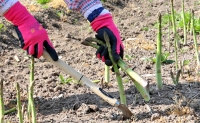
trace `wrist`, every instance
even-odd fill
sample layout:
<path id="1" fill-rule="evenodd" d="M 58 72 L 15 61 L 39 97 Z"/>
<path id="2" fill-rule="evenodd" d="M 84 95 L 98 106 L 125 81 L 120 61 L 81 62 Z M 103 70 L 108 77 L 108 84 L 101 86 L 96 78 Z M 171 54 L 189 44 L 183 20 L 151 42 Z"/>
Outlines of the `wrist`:
<path id="1" fill-rule="evenodd" d="M 18 0 L 5 0 L 0 4 L 4 4 L 3 5 L 0 9 L 0 14 L 1 16 L 9 10 L 14 4 L 18 2 Z"/>
<path id="2" fill-rule="evenodd" d="M 86 18 L 90 23 L 96 18 L 99 16 L 110 13 L 109 11 L 102 6 L 102 4 L 98 4 L 93 6 L 84 13 L 84 18 Z"/>
<path id="3" fill-rule="evenodd" d="M 91 22 L 91 26 L 94 31 L 96 32 L 100 29 L 104 27 L 108 27 L 106 28 L 111 27 L 115 27 L 115 25 L 113 21 L 112 16 L 111 14 L 103 14 L 105 15 L 101 15 L 96 18 L 95 19 L 95 20 Z"/>
<path id="4" fill-rule="evenodd" d="M 10 21 L 16 26 L 18 26 L 28 21 L 29 21 L 29 20 L 34 18 L 28 11 L 25 6 L 23 6 L 20 2 L 16 2 L 12 7 L 5 12 L 3 16 L 9 21 Z"/>

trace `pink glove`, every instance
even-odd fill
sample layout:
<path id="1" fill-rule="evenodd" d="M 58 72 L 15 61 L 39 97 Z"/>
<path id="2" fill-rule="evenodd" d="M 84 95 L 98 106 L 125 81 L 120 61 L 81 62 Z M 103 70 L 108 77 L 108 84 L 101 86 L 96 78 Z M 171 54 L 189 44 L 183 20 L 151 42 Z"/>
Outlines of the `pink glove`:
<path id="1" fill-rule="evenodd" d="M 27 50 L 28 54 L 29 54 L 39 59 L 42 54 L 45 47 L 47 51 L 55 62 L 56 60 L 57 62 L 58 58 L 57 54 L 53 46 L 48 37 L 48 35 L 46 31 L 39 23 L 28 11 L 20 2 L 16 2 L 4 15 L 4 17 L 8 20 L 12 22 L 15 26 L 16 31 L 18 36 L 21 43 L 21 47 L 25 50 Z"/>
<path id="2" fill-rule="evenodd" d="M 105 14 L 97 17 L 92 21 L 91 25 L 94 31 L 97 32 L 96 38 L 98 38 L 100 40 L 105 41 L 104 37 L 104 33 L 105 31 L 108 35 L 110 40 L 112 52 L 112 55 L 116 63 L 120 58 L 120 57 L 123 58 L 124 48 L 124 47 L 121 40 L 119 31 L 117 27 L 115 25 L 112 19 L 112 18 L 111 14 Z M 109 59 L 108 50 L 106 47 L 102 46 L 99 46 L 101 47 L 97 50 L 96 55 L 99 59 L 100 57 L 104 63 L 105 62 L 106 65 L 111 66 L 112 64 L 111 60 Z"/>

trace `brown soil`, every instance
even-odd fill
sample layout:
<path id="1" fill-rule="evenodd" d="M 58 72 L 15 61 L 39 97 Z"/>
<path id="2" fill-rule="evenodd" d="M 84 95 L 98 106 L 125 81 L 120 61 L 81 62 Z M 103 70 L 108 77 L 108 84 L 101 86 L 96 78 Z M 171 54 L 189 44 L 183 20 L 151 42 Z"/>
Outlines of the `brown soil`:
<path id="1" fill-rule="evenodd" d="M 131 80 L 122 72 L 128 107 L 134 115 L 132 119 L 123 119 L 120 117 L 121 113 L 117 108 L 113 107 L 92 92 L 87 88 L 81 85 L 74 80 L 67 84 L 62 84 L 59 78 L 60 73 L 65 78 L 70 78 L 70 76 L 65 74 L 64 72 L 43 58 L 35 59 L 35 78 L 34 97 L 37 113 L 37 121 L 43 123 L 66 123 L 70 122 L 107 123 L 124 123 L 128 122 L 147 123 L 155 122 L 162 123 L 168 122 L 175 123 L 196 123 L 200 122 L 200 85 L 196 69 L 197 67 L 192 37 L 188 36 L 188 46 L 182 46 L 182 52 L 179 52 L 179 60 L 192 60 L 189 64 L 184 67 L 184 71 L 177 86 L 174 85 L 170 75 L 171 70 L 175 73 L 175 64 L 162 64 L 162 77 L 164 85 L 163 90 L 158 91 L 156 86 L 155 69 L 156 65 L 143 59 L 155 57 L 157 34 L 157 30 L 154 25 L 157 20 L 157 13 L 166 14 L 166 9 L 170 9 L 169 1 L 161 0 L 157 1 L 153 0 L 146 1 L 132 0 L 126 2 L 121 0 L 113 1 L 104 3 L 105 7 L 111 10 L 116 24 L 119 28 L 125 47 L 125 55 L 130 56 L 129 60 L 126 56 L 124 61 L 127 62 L 134 71 L 150 82 L 150 93 L 151 99 L 149 102 L 145 102 Z M 64 7 L 57 7 L 57 4 L 50 4 L 56 6 L 50 7 L 41 6 L 34 3 L 27 3 L 27 0 L 24 0 L 24 3 L 32 13 L 47 30 L 50 38 L 56 49 L 60 58 L 68 64 L 87 77 L 91 80 L 100 80 L 104 79 L 104 64 L 95 57 L 95 49 L 81 44 L 84 39 L 91 36 L 94 37 L 95 33 L 91 29 L 87 21 L 79 14 L 68 10 Z M 4 78 L 4 102 L 7 110 L 16 105 L 16 93 L 15 84 L 19 82 L 21 89 L 22 103 L 27 105 L 27 87 L 29 83 L 29 68 L 30 60 L 25 51 L 21 50 L 18 41 L 13 34 L 12 25 L 2 18 L 0 19 L 4 26 L 0 36 L 0 78 Z M 164 26 L 162 39 L 163 43 L 163 52 L 167 50 L 170 54 L 169 59 L 174 60 L 173 36 L 170 32 L 170 41 L 168 37 L 168 26 Z M 103 89 L 119 100 L 118 88 L 115 76 L 111 71 L 111 79 L 110 86 Z M 200 4 L 198 0 L 185 0 L 185 10 L 194 9 L 196 17 L 199 17 Z M 18 122 L 16 111 L 5 116 L 5 120 L 13 123 Z M 174 4 L 176 12 L 181 12 L 181 0 L 176 0 Z M 20 60 L 18 63 L 13 56 L 17 56 Z M 180 34 L 182 37 L 182 30 L 179 29 Z M 199 40 L 199 34 L 196 39 Z M 102 87 L 101 83 L 98 84 Z"/>

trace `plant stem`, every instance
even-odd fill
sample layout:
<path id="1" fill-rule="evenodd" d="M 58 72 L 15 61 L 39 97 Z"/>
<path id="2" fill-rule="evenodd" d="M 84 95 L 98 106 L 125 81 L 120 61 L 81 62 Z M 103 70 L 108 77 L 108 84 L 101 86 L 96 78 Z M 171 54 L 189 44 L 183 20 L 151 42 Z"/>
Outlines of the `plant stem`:
<path id="1" fill-rule="evenodd" d="M 31 111 L 32 119 L 32 123 L 36 123 L 36 112 L 34 102 L 33 93 L 34 81 L 33 81 L 30 86 L 29 89 L 30 97 L 29 101 L 30 99 Z"/>
<path id="2" fill-rule="evenodd" d="M 171 8 L 172 14 L 171 12 L 172 19 L 173 31 L 174 35 L 174 39 L 175 53 L 175 65 L 176 63 L 175 67 L 176 65 L 176 70 L 178 70 L 178 57 L 177 50 L 179 46 L 179 44 L 177 34 L 175 22 L 174 8 L 173 5 L 173 0 L 169 0 L 171 1 Z"/>
<path id="3" fill-rule="evenodd" d="M 110 82 L 110 74 L 109 69 L 110 71 L 109 67 L 110 68 L 109 66 L 105 65 L 105 73 L 104 78 L 105 76 L 105 82 L 108 83 Z"/>
<path id="4" fill-rule="evenodd" d="M 30 83 L 32 83 L 34 79 L 34 57 L 31 57 L 31 61 L 30 70 L 31 68 L 30 73 Z"/>
<path id="5" fill-rule="evenodd" d="M 194 16 L 194 12 L 192 9 L 192 24 L 193 36 L 195 48 L 196 55 L 197 61 L 197 67 L 198 65 L 197 69 L 198 68 L 200 64 L 199 63 L 199 59 L 198 46 L 196 36 L 195 26 L 194 22 L 195 24 Z"/>
<path id="6" fill-rule="evenodd" d="M 31 68 L 30 73 L 30 82 L 29 89 L 28 93 L 29 91 L 28 98 L 28 109 L 29 119 L 32 118 L 32 123 L 36 123 L 36 114 L 34 102 L 33 96 L 33 92 L 34 80 L 34 57 L 31 57 L 31 63 L 30 68 L 31 66 L 30 70 Z"/>
<path id="7" fill-rule="evenodd" d="M 158 17 L 158 22 L 159 26 L 158 31 L 157 41 L 157 45 L 156 60 L 156 80 L 159 91 L 160 90 L 163 88 L 162 80 L 161 69 L 161 60 L 162 48 L 161 35 L 162 37 L 161 26 L 161 15 L 159 12 Z"/>
<path id="8" fill-rule="evenodd" d="M 171 30 L 170 29 L 171 25 L 170 16 L 168 16 L 168 27 L 169 25 L 168 32 L 168 50 L 170 50 L 170 43 L 171 45 L 170 40 L 170 36 Z M 170 15 L 169 12 L 168 8 L 167 11 L 168 15 Z"/>
<path id="9" fill-rule="evenodd" d="M 5 111 L 4 114 L 5 115 L 16 111 L 17 110 L 16 107 L 14 107 L 10 109 Z"/>
<path id="10" fill-rule="evenodd" d="M 18 83 L 16 83 L 17 97 L 17 109 L 18 111 L 19 123 L 23 123 L 23 119 L 22 110 L 20 109 L 22 109 L 20 97 L 20 88 Z"/>
<path id="11" fill-rule="evenodd" d="M 107 34 L 106 33 L 105 31 L 104 33 L 104 38 L 106 42 L 107 47 L 108 47 L 109 56 L 112 62 L 113 66 L 116 76 L 118 84 L 120 96 L 120 100 L 122 104 L 127 105 L 126 100 L 125 92 L 124 91 L 124 87 L 122 82 L 122 78 L 120 77 L 120 73 L 117 65 L 113 58 L 112 54 L 110 53 L 112 52 L 111 49 L 110 40 Z"/>
<path id="12" fill-rule="evenodd" d="M 85 39 L 85 41 L 90 42 L 94 43 L 92 42 L 94 42 L 101 45 L 106 46 L 106 44 L 100 40 L 96 39 L 96 38 L 89 37 Z"/>
<path id="13" fill-rule="evenodd" d="M 4 121 L 4 111 L 5 111 L 3 99 L 3 81 L 0 77 L 0 123 L 3 123 Z"/>
<path id="14" fill-rule="evenodd" d="M 149 92 L 148 94 L 149 88 L 149 86 L 147 82 L 136 73 L 130 68 L 128 66 L 120 57 L 120 61 L 119 59 L 118 64 L 123 71 L 127 74 L 128 74 L 128 75 L 131 79 L 132 81 L 133 79 L 134 84 L 138 90 L 141 94 L 145 101 L 149 101 L 150 99 Z"/>
<path id="15" fill-rule="evenodd" d="M 181 72 L 181 70 L 178 70 L 176 74 L 176 76 L 175 78 L 171 69 L 170 74 L 170 75 L 174 84 L 177 85 L 179 83 L 179 79 Z"/>
<path id="16" fill-rule="evenodd" d="M 187 33 L 186 24 L 185 17 L 184 4 L 184 0 L 182 0 L 182 16 L 184 28 L 184 45 L 187 44 Z"/>

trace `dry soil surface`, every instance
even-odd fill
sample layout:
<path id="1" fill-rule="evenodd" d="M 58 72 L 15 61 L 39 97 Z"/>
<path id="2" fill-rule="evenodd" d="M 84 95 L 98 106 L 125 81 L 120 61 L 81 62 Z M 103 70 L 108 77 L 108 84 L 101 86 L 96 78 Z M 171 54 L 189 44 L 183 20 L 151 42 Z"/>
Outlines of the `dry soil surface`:
<path id="1" fill-rule="evenodd" d="M 73 122 L 78 123 L 82 122 L 87 123 L 125 123 L 129 122 L 134 123 L 170 123 L 196 123 L 200 122 L 200 84 L 196 70 L 197 66 L 192 36 L 188 33 L 188 45 L 182 46 L 178 56 L 179 61 L 190 60 L 189 64 L 184 66 L 184 70 L 180 78 L 179 84 L 175 86 L 170 76 L 170 71 L 175 72 L 175 63 L 162 65 L 162 77 L 164 85 L 162 90 L 157 91 L 155 72 L 155 64 L 145 59 L 152 58 L 156 56 L 157 29 L 155 25 L 158 13 L 165 15 L 170 8 L 170 2 L 165 0 L 113 0 L 115 1 L 103 3 L 105 7 L 111 11 L 113 15 L 115 23 L 119 28 L 123 42 L 125 46 L 125 54 L 124 61 L 137 73 L 150 83 L 150 94 L 151 100 L 146 103 L 135 87 L 133 83 L 126 74 L 121 71 L 128 107 L 134 115 L 131 119 L 125 119 L 121 118 L 121 112 L 116 108 L 110 105 L 84 86 L 83 86 L 61 70 L 43 58 L 35 59 L 35 75 L 34 98 L 37 114 L 37 121 L 40 123 L 69 123 Z M 67 10 L 65 4 L 57 2 L 46 5 L 41 5 L 25 0 L 20 0 L 47 30 L 50 38 L 57 51 L 60 58 L 72 67 L 93 81 L 100 81 L 104 80 L 104 64 L 95 57 L 96 49 L 82 45 L 81 42 L 88 37 L 94 37 L 95 33 L 91 29 L 89 23 L 78 13 Z M 21 98 L 23 105 L 27 105 L 27 86 L 29 85 L 30 63 L 30 58 L 20 47 L 18 39 L 13 34 L 13 26 L 1 17 L 0 21 L 4 25 L 1 29 L 0 40 L 0 76 L 4 81 L 4 101 L 6 109 L 16 106 L 16 93 L 15 84 L 19 83 L 21 90 Z M 168 60 L 174 60 L 174 48 L 173 44 L 174 40 L 172 32 L 168 32 L 169 26 L 165 25 L 162 31 L 163 52 L 169 52 Z M 115 98 L 119 99 L 119 94 L 118 87 L 115 75 L 110 70 L 111 78 L 110 86 L 103 86 L 101 82 L 96 83 Z M 200 4 L 199 0 L 185 0 L 185 10 L 189 11 L 193 9 L 197 18 L 200 16 Z M 17 113 L 13 112 L 5 116 L 5 120 L 14 123 L 18 122 Z M 176 12 L 181 13 L 181 0 L 176 0 L 174 4 Z M 59 78 L 61 74 L 69 83 L 63 84 Z M 181 39 L 183 34 L 182 29 L 178 29 Z M 16 61 L 15 57 L 19 58 L 19 62 Z M 197 40 L 199 43 L 199 35 L 197 35 Z"/>

